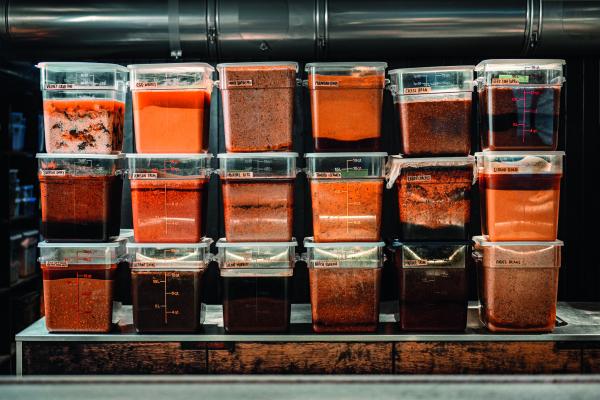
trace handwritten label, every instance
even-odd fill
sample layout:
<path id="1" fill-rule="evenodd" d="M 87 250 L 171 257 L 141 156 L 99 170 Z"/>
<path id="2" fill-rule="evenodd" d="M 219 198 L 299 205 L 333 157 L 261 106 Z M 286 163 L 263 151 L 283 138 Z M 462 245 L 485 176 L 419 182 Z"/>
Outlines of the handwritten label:
<path id="1" fill-rule="evenodd" d="M 328 87 L 335 87 L 339 86 L 339 82 L 337 81 L 315 81 L 315 86 Z"/>
<path id="2" fill-rule="evenodd" d="M 228 268 L 247 268 L 251 266 L 251 263 L 248 261 L 229 261 L 225 262 L 225 267 Z"/>
<path id="3" fill-rule="evenodd" d="M 155 262 L 139 261 L 135 261 L 133 262 L 132 263 L 132 267 L 139 268 L 152 268 L 156 267 L 156 263 Z"/>
<path id="4" fill-rule="evenodd" d="M 48 261 L 43 263 L 46 267 L 55 267 L 64 268 L 68 267 L 68 263 L 65 261 Z"/>
<path id="5" fill-rule="evenodd" d="M 340 265 L 339 261 L 335 260 L 316 260 L 314 261 L 313 262 L 313 266 L 316 268 L 336 268 L 340 266 Z"/>
<path id="6" fill-rule="evenodd" d="M 111 86 L 104 84 L 79 85 L 71 84 L 45 84 L 44 87 L 45 90 L 87 90 L 102 89 L 111 88 Z"/>
<path id="7" fill-rule="evenodd" d="M 423 182 L 430 181 L 432 180 L 432 176 L 430 175 L 408 175 L 407 177 L 407 181 L 410 182 Z"/>
<path id="8" fill-rule="evenodd" d="M 404 260 L 403 262 L 403 266 L 407 267 L 420 266 L 425 266 L 427 265 L 427 261 L 425 260 L 412 260 L 408 259 L 410 260 Z"/>
<path id="9" fill-rule="evenodd" d="M 247 79 L 245 80 L 232 80 L 228 81 L 228 86 L 233 87 L 249 87 L 253 86 L 253 82 L 251 79 Z"/>
<path id="10" fill-rule="evenodd" d="M 254 175 L 255 174 L 251 171 L 228 171 L 226 174 L 227 177 L 232 178 L 252 178 Z"/>
<path id="11" fill-rule="evenodd" d="M 418 87 L 414 88 L 404 88 L 404 94 L 417 94 L 430 93 L 432 92 L 432 88 L 430 87 Z"/>
<path id="12" fill-rule="evenodd" d="M 496 259 L 495 262 L 497 266 L 507 266 L 520 265 L 524 265 L 523 261 L 519 259 Z"/>
<path id="13" fill-rule="evenodd" d="M 519 75 L 499 75 L 499 77 L 497 78 L 492 78 L 492 85 L 517 85 L 525 83 L 529 83 L 529 76 Z"/>
<path id="14" fill-rule="evenodd" d="M 156 179 L 158 176 L 158 174 L 156 173 L 133 173 L 132 175 L 132 179 Z"/>
<path id="15" fill-rule="evenodd" d="M 135 87 L 138 88 L 149 88 L 158 87 L 158 83 L 156 82 L 136 82 Z"/>
<path id="16" fill-rule="evenodd" d="M 315 172 L 315 177 L 318 178 L 342 178 L 342 173 L 340 172 Z"/>
<path id="17" fill-rule="evenodd" d="M 66 170 L 41 170 L 41 174 L 44 176 L 65 176 L 66 174 Z"/>

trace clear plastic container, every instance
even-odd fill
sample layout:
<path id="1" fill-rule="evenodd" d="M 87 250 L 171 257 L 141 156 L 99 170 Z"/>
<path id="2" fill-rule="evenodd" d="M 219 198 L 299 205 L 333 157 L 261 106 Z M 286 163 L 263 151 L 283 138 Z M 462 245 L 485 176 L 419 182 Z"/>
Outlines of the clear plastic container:
<path id="1" fill-rule="evenodd" d="M 39 243 L 40 255 L 39 261 L 42 269 L 46 328 L 51 332 L 110 332 L 112 325 L 112 315 L 114 284 L 117 265 L 125 254 L 125 243 L 120 241 L 105 243 L 54 243 L 43 242 Z"/>
<path id="2" fill-rule="evenodd" d="M 114 64 L 67 62 L 47 62 L 36 65 L 41 71 L 41 88 L 43 92 L 43 103 L 46 151 L 50 153 L 65 153 L 108 154 L 122 151 L 124 118 L 128 73 L 127 68 Z"/>
<path id="3" fill-rule="evenodd" d="M 371 242 L 380 240 L 380 234 L 384 181 L 383 176 L 386 153 L 372 153 L 306 153 L 307 173 L 310 183 L 314 240 L 318 242 Z"/>
<path id="4" fill-rule="evenodd" d="M 126 246 L 131 259 L 132 301 L 134 326 L 137 332 L 143 333 L 186 332 L 195 332 L 200 329 L 204 316 L 204 308 L 201 295 L 203 274 L 210 260 L 210 247 L 212 240 L 204 237 L 201 242 L 184 244 L 148 243 L 144 244 L 128 242 Z"/>
<path id="5" fill-rule="evenodd" d="M 120 228 L 123 163 L 123 155 L 77 154 L 58 154 L 38 153 L 37 157 L 39 166 L 38 174 L 41 192 L 42 234 L 47 241 L 88 242 L 102 242 L 118 237 Z"/>
<path id="6" fill-rule="evenodd" d="M 219 154 L 220 174 L 222 185 L 225 231 L 227 242 L 288 242 L 292 240 L 294 197 L 294 181 L 297 171 L 296 167 L 297 153 L 237 153 Z"/>
<path id="7" fill-rule="evenodd" d="M 215 68 L 205 63 L 168 63 L 166 64 L 145 64 L 129 65 L 133 105 L 133 113 L 136 149 L 137 153 L 204 153 L 208 151 L 208 132 L 211 96 L 213 85 L 212 76 Z M 165 132 L 175 133 L 167 136 Z"/>
<path id="8" fill-rule="evenodd" d="M 387 64 L 383 62 L 342 62 L 328 63 L 308 63 L 305 68 L 308 75 L 308 87 L 310 92 L 311 106 L 313 139 L 316 152 L 335 151 L 378 151 L 380 146 L 383 91 L 385 84 L 385 71 Z"/>
<path id="9" fill-rule="evenodd" d="M 498 151 L 507 150 L 557 150 L 561 89 L 565 81 L 563 74 L 564 60 L 554 59 L 513 59 L 499 60 L 484 60 L 476 66 L 479 96 L 480 128 L 482 150 Z"/>
<path id="10" fill-rule="evenodd" d="M 472 99 L 474 66 L 445 66 L 399 69 L 389 71 L 391 83 L 390 87 L 399 116 L 401 139 L 401 152 L 404 157 L 438 156 L 443 155 L 465 156 L 470 153 L 471 143 Z"/>
<path id="11" fill-rule="evenodd" d="M 219 73 L 219 86 L 222 92 L 225 142 L 226 152 L 245 152 L 288 151 L 292 150 L 292 132 L 294 112 L 294 93 L 296 85 L 296 76 L 298 69 L 298 64 L 294 62 L 251 62 L 247 63 L 226 63 L 216 65 Z"/>
<path id="12" fill-rule="evenodd" d="M 318 332 L 373 332 L 377 330 L 379 318 L 379 308 L 383 259 L 384 242 L 324 243 L 316 243 L 313 238 L 305 238 L 304 245 L 307 250 L 307 264 L 309 271 L 309 275 L 313 331 Z"/>
<path id="13" fill-rule="evenodd" d="M 470 246 L 468 242 L 424 242 L 414 243 L 394 241 L 391 246 L 398 278 L 400 304 L 398 318 L 401 329 L 408 331 L 451 331 L 460 332 L 466 330 L 468 305 L 468 282 L 466 264 Z"/>
<path id="14" fill-rule="evenodd" d="M 489 242 L 485 236 L 473 237 L 475 244 L 474 257 L 478 275 L 478 289 L 480 301 L 480 318 L 488 330 L 495 332 L 552 332 L 555 326 L 559 271 L 561 264 L 561 249 L 564 243 L 560 240 L 545 242 Z"/>
<path id="15" fill-rule="evenodd" d="M 422 240 L 435 241 L 458 240 L 466 240 L 469 234 L 470 221 L 471 191 L 475 176 L 475 157 L 421 158 L 407 159 L 400 156 L 390 156 L 389 169 L 387 178 L 389 190 L 396 181 L 398 193 L 398 202 L 401 239 L 405 241 Z"/>
<path id="16" fill-rule="evenodd" d="M 562 174 L 564 152 L 483 152 L 476 155 L 478 161 L 479 185 L 484 230 L 489 236 L 491 241 L 552 241 L 557 238 L 559 206 L 560 198 L 560 185 Z"/>
<path id="17" fill-rule="evenodd" d="M 225 239 L 220 239 L 216 245 L 219 251 L 218 257 L 223 285 L 223 314 L 225 330 L 230 333 L 256 333 L 285 332 L 289 329 L 291 307 L 290 296 L 297 241 L 273 243 L 266 242 L 242 243 L 230 243 Z"/>
<path id="18" fill-rule="evenodd" d="M 210 162 L 212 155 L 208 154 L 127 154 L 129 165 L 129 176 L 131 184 L 131 195 L 135 242 L 180 243 L 198 243 L 204 235 L 207 190 L 211 171 Z"/>
<path id="19" fill-rule="evenodd" d="M 35 230 L 30 230 L 22 233 L 22 239 L 20 244 L 22 248 L 22 255 L 21 264 L 19 270 L 19 278 L 28 278 L 36 273 L 37 257 L 37 247 L 39 239 L 39 231 Z"/>

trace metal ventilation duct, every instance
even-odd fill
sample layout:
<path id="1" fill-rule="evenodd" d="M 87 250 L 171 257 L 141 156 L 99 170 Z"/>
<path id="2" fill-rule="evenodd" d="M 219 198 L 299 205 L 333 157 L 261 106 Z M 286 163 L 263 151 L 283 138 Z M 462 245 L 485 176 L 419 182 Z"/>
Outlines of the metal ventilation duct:
<path id="1" fill-rule="evenodd" d="M 597 54 L 600 50 L 600 0 L 511 0 L 482 1 L 462 0 L 309 0 L 154 0 L 136 1 L 52 0 L 0 0 L 0 45 L 4 54 L 31 59 L 83 59 L 87 58 L 138 59 L 167 58 L 180 55 L 187 59 L 287 59 L 306 60 L 325 59 L 406 58 L 434 56 L 468 56 L 472 55 L 519 56 L 581 54 Z"/>

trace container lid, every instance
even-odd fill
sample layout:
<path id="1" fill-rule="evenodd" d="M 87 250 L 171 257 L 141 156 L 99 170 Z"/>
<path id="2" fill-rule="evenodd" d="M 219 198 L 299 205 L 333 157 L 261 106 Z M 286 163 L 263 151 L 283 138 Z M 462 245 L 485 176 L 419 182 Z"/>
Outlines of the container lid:
<path id="1" fill-rule="evenodd" d="M 476 160 L 474 156 L 460 157 L 439 157 L 417 158 L 404 158 L 400 155 L 390 155 L 386 168 L 387 170 L 387 188 L 391 189 L 399 176 L 401 175 L 402 169 L 407 167 L 414 168 L 448 167 L 468 167 L 473 169 L 472 182 L 474 184 L 477 178 L 476 170 Z"/>
<path id="2" fill-rule="evenodd" d="M 318 62 L 316 63 L 307 63 L 305 70 L 309 76 L 307 84 L 310 89 L 327 89 L 360 88 L 367 89 L 371 88 L 383 89 L 385 85 L 385 70 L 388 65 L 384 62 Z"/>
<path id="3" fill-rule="evenodd" d="M 339 153 L 306 153 L 307 165 L 306 172 L 309 178 L 346 179 L 379 178 L 383 178 L 385 159 L 388 153 L 382 152 L 341 152 Z"/>
<path id="4" fill-rule="evenodd" d="M 489 174 L 561 174 L 563 169 L 563 160 L 565 156 L 565 152 L 559 151 L 487 151 L 476 153 L 477 167 L 480 173 Z"/>
<path id="5" fill-rule="evenodd" d="M 402 252 L 402 263 L 399 267 L 406 268 L 466 268 L 466 253 L 472 243 L 467 241 L 461 242 L 403 242 L 396 240 L 390 245 L 394 250 Z"/>
<path id="6" fill-rule="evenodd" d="M 140 64 L 128 65 L 132 90 L 157 90 L 180 89 L 212 89 L 213 84 L 212 77 L 214 70 L 212 66 L 206 63 L 164 63 L 160 64 Z"/>
<path id="7" fill-rule="evenodd" d="M 103 176 L 122 175 L 123 167 L 124 154 L 67 154 L 39 153 L 35 155 L 38 160 L 40 176 L 53 176 L 58 177 L 67 175 L 86 176 Z"/>
<path id="8" fill-rule="evenodd" d="M 145 154 L 129 153 L 127 156 L 129 167 L 128 171 L 130 179 L 142 179 L 146 180 L 159 179 L 181 179 L 181 177 L 206 179 L 211 173 L 210 162 L 212 158 L 212 154 Z"/>
<path id="9" fill-rule="evenodd" d="M 309 268 L 349 268 L 364 269 L 381 268 L 383 265 L 383 252 L 384 242 L 346 242 L 324 243 L 315 243 L 313 237 L 307 237 L 304 241 L 304 245 L 307 249 L 307 255 L 306 260 Z"/>
<path id="10" fill-rule="evenodd" d="M 387 66 L 387 62 L 312 62 L 305 65 L 305 71 L 309 73 L 319 73 L 323 72 L 334 73 L 339 72 L 346 73 L 350 72 L 355 73 L 373 72 L 373 73 L 386 71 Z"/>
<path id="11" fill-rule="evenodd" d="M 480 62 L 474 69 L 477 73 L 478 81 L 487 85 L 502 85 L 511 86 L 515 85 L 540 84 L 560 85 L 564 82 L 563 71 L 563 67 L 566 63 L 565 60 L 559 59 L 491 59 Z"/>
<path id="12" fill-rule="evenodd" d="M 269 61 L 267 62 L 246 62 L 224 63 L 220 63 L 216 65 L 216 68 L 221 74 L 223 69 L 235 69 L 236 67 L 240 67 L 246 69 L 253 67 L 279 67 L 292 69 L 297 72 L 299 67 L 297 62 L 283 61 Z"/>
<path id="13" fill-rule="evenodd" d="M 560 250 L 564 243 L 560 240 L 550 241 L 530 241 L 522 242 L 518 241 L 510 242 L 491 242 L 487 241 L 487 237 L 481 236 L 473 236 L 474 246 L 474 254 L 481 253 L 481 258 L 477 257 L 481 262 L 481 266 L 487 268 L 509 268 L 513 269 L 518 268 L 551 268 L 555 269 L 560 268 L 561 264 Z"/>
<path id="14" fill-rule="evenodd" d="M 73 265 L 104 265 L 108 267 L 121 261 L 126 252 L 125 245 L 125 241 L 121 240 L 103 243 L 49 243 L 45 241 L 38 243 L 40 254 L 39 262 L 50 268 L 64 268 Z"/>
<path id="15" fill-rule="evenodd" d="M 409 95 L 435 93 L 466 92 L 471 92 L 473 89 L 473 74 L 474 66 L 470 65 L 468 66 L 449 66 L 427 67 L 395 69 L 388 72 L 392 85 L 390 89 L 394 95 Z"/>
<path id="16" fill-rule="evenodd" d="M 309 248 L 335 248 L 358 247 L 384 247 L 385 243 L 381 241 L 379 242 L 337 242 L 319 243 L 315 242 L 313 237 L 307 237 L 304 241 L 304 247 Z"/>
<path id="17" fill-rule="evenodd" d="M 224 238 L 220 238 L 216 243 L 216 248 L 245 247 L 262 247 L 287 248 L 294 247 L 298 245 L 297 241 L 294 239 L 289 242 L 229 242 Z"/>
<path id="18" fill-rule="evenodd" d="M 113 90 L 126 91 L 127 85 L 128 69 L 120 65 L 104 63 L 66 62 L 42 62 L 35 65 L 40 69 L 41 77 L 40 82 L 42 90 Z"/>
<path id="19" fill-rule="evenodd" d="M 564 246 L 564 242 L 560 240 L 548 241 L 514 241 L 496 242 L 492 242 L 487 240 L 487 236 L 479 235 L 472 238 L 473 241 L 477 247 L 511 246 L 517 246 L 515 247 L 524 246 L 538 246 L 542 247 L 555 246 Z"/>
<path id="20" fill-rule="evenodd" d="M 219 174 L 222 179 L 236 179 L 240 180 L 253 179 L 269 179 L 294 178 L 297 174 L 296 165 L 298 154 L 291 152 L 263 152 L 261 153 L 224 153 L 218 154 L 219 164 Z"/>
<path id="21" fill-rule="evenodd" d="M 129 242 L 126 246 L 128 253 L 132 256 L 131 269 L 136 270 L 182 270 L 193 269 L 195 270 L 205 268 L 210 260 L 210 246 L 214 241 L 209 238 L 203 238 L 199 243 L 141 243 Z"/>
<path id="22" fill-rule="evenodd" d="M 226 277 L 256 277 L 271 276 L 288 277 L 293 275 L 294 259 L 294 253 L 297 243 L 295 239 L 290 242 L 246 242 L 232 243 L 223 238 L 218 240 L 216 245 L 219 250 L 219 260 L 221 276 Z"/>

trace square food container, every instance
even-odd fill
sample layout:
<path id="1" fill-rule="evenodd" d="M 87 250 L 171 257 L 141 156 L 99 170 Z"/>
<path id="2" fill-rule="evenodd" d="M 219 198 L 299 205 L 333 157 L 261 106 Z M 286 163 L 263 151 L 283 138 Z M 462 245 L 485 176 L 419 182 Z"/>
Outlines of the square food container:
<path id="1" fill-rule="evenodd" d="M 561 264 L 561 249 L 564 243 L 559 240 L 544 242 L 490 242 L 486 236 L 473 237 L 475 244 L 473 256 L 475 261 L 478 277 L 478 289 L 480 301 L 480 319 L 487 329 L 494 332 L 550 332 L 554 330 L 555 324 L 559 271 Z"/>
<path id="2" fill-rule="evenodd" d="M 48 241 L 79 242 L 104 242 L 118 237 L 120 225 L 123 166 L 124 155 L 79 154 L 58 154 L 40 153 L 36 155 L 39 164 L 38 177 L 40 182 L 42 221 L 42 235 Z"/>
<path id="3" fill-rule="evenodd" d="M 400 156 L 391 156 L 389 162 L 389 169 L 387 179 L 389 190 L 396 183 L 398 194 L 398 199 L 400 230 L 401 239 L 405 241 L 422 240 L 433 241 L 466 240 L 469 234 L 471 198 L 471 190 L 475 177 L 475 160 L 474 156 L 462 157 L 448 157 L 407 159 Z"/>
<path id="4" fill-rule="evenodd" d="M 42 269 L 46 328 L 51 332 L 110 332 L 112 325 L 112 314 L 114 283 L 117 266 L 126 252 L 124 240 L 106 243 L 53 243 L 43 242 L 39 243 L 40 255 L 39 261 Z"/>
<path id="5" fill-rule="evenodd" d="M 560 185 L 563 167 L 564 152 L 524 152 L 485 152 L 476 154 L 478 166 L 481 209 L 484 233 L 489 235 L 489 241 L 552 241 L 557 239 L 560 192 Z"/>
<path id="6" fill-rule="evenodd" d="M 471 147 L 473 75 L 474 66 L 429 67 L 397 69 L 388 72 L 391 83 L 390 88 L 399 117 L 401 140 L 401 154 L 406 157 L 441 156 L 468 156 Z"/>
<path id="7" fill-rule="evenodd" d="M 312 203 L 313 234 L 315 242 L 372 242 L 380 240 L 380 235 L 383 195 L 384 181 L 384 166 L 387 153 L 370 152 L 366 153 L 309 153 L 305 154 L 307 165 L 306 172 L 309 179 Z"/>
<path id="8" fill-rule="evenodd" d="M 483 61 L 476 66 L 479 97 L 479 118 L 482 149 L 496 151 L 523 150 L 552 151 L 557 149 L 560 108 L 561 89 L 565 79 L 563 75 L 564 60 L 556 59 L 496 59 Z"/>
<path id="9" fill-rule="evenodd" d="M 45 144 L 47 153 L 65 153 L 108 154 L 121 152 L 123 145 L 123 132 L 128 73 L 127 68 L 114 64 L 70 62 L 46 62 L 37 64 L 41 74 L 41 89 L 43 93 Z"/>
<path id="10" fill-rule="evenodd" d="M 384 242 L 376 242 L 316 243 L 313 237 L 305 238 L 304 245 L 307 250 L 307 264 L 309 271 L 310 294 L 312 313 L 312 324 L 314 332 L 373 332 L 377 330 L 379 318 L 379 308 L 383 259 Z"/>
<path id="11" fill-rule="evenodd" d="M 298 66 L 297 62 L 251 62 L 247 63 L 225 63 L 216 65 L 219 73 L 219 87 L 222 91 L 225 145 L 227 152 L 247 152 L 288 151 L 292 150 L 292 132 L 294 112 L 294 96 Z"/>
<path id="12" fill-rule="evenodd" d="M 126 247 L 131 260 L 131 282 L 134 326 L 138 333 L 163 333 L 168 332 L 187 333 L 199 331 L 204 317 L 204 306 L 202 302 L 202 276 L 211 258 L 210 251 L 212 239 L 204 238 L 199 242 L 182 244 L 178 243 L 127 243 Z"/>
<path id="13" fill-rule="evenodd" d="M 308 75 L 308 87 L 310 92 L 312 123 L 314 146 L 316 152 L 337 151 L 379 151 L 381 132 L 381 119 L 383 99 L 383 90 L 385 86 L 385 71 L 387 64 L 383 62 L 339 62 L 325 63 L 308 63 L 305 68 Z"/>
<path id="14" fill-rule="evenodd" d="M 296 164 L 298 154 L 285 152 L 277 153 L 229 153 L 218 154 L 222 187 L 225 233 L 228 242 L 288 242 L 292 240 L 294 199 L 294 181 L 297 173 Z"/>
<path id="15" fill-rule="evenodd" d="M 207 191 L 211 172 L 210 163 L 212 154 L 127 154 L 129 165 L 129 176 L 131 184 L 131 194 L 134 234 L 135 241 L 141 243 L 198 243 L 204 235 Z"/>
<path id="16" fill-rule="evenodd" d="M 224 238 L 217 242 L 219 264 L 223 285 L 223 310 L 224 328 L 229 333 L 268 333 L 285 332 L 289 329 L 291 307 L 290 298 L 291 287 L 297 242 L 293 240 L 289 242 L 262 242 L 230 243 Z"/>
<path id="17" fill-rule="evenodd" d="M 399 299 L 400 304 L 398 318 L 401 329 L 407 331 L 435 331 L 460 332 L 466 330 L 468 305 L 468 284 L 466 263 L 470 248 L 469 242 L 401 242 L 395 241 L 390 245 L 398 277 Z"/>
<path id="18" fill-rule="evenodd" d="M 133 106 L 133 114 L 136 149 L 137 153 L 206 153 L 208 149 L 208 132 L 214 68 L 207 63 L 168 63 L 164 64 L 145 64 L 129 65 Z M 164 134 L 170 131 L 174 134 Z"/>

